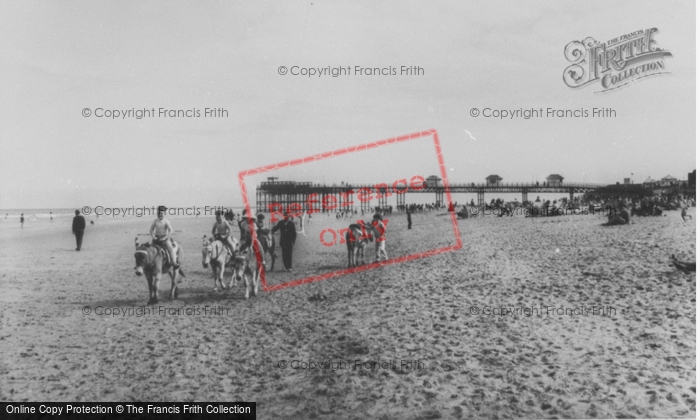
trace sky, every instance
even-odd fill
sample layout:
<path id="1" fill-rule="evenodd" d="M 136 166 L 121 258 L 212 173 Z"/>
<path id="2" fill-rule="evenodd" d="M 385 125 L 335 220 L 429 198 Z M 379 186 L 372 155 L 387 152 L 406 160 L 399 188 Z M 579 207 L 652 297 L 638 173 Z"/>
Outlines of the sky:
<path id="1" fill-rule="evenodd" d="M 481 182 L 490 174 L 499 174 L 505 182 L 543 181 L 548 174 L 561 174 L 566 182 L 616 183 L 630 176 L 634 182 L 671 175 L 684 180 L 696 165 L 695 116 L 696 13 L 694 1 L 440 1 L 313 1 L 206 2 L 84 2 L 0 2 L 0 208 L 54 208 L 90 206 L 193 206 L 242 204 L 237 173 L 248 169 L 425 130 L 438 130 L 450 183 Z M 641 79 L 617 91 L 599 93 L 600 84 L 574 89 L 567 86 L 561 78 L 568 64 L 563 49 L 569 42 L 590 37 L 601 42 L 647 28 L 657 28 L 656 45 L 673 53 L 664 59 L 667 74 Z M 440 174 L 431 141 L 414 140 L 267 174 L 289 180 L 335 183 L 385 182 L 407 177 Z M 615 118 L 486 118 L 484 108 L 587 110 L 613 108 Z M 290 74 L 294 68 L 396 68 L 418 65 L 421 75 L 354 75 L 311 77 Z M 107 118 L 104 110 L 164 110 L 199 111 L 199 117 Z M 204 117 L 204 108 L 227 110 L 225 117 Z M 476 118 L 469 114 L 474 107 L 481 112 Z"/>

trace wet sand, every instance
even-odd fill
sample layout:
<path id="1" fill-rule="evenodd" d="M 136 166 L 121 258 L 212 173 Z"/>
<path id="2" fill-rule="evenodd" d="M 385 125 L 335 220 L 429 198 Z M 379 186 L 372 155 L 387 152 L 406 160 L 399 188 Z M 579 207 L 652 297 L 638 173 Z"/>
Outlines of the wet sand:
<path id="1" fill-rule="evenodd" d="M 656 218 L 634 218 L 631 226 L 603 227 L 601 216 L 573 216 L 531 219 L 486 217 L 458 221 L 464 246 L 457 251 L 258 295 L 245 302 L 241 283 L 229 293 L 214 293 L 211 271 L 201 266 L 201 236 L 211 231 L 211 218 L 171 218 L 185 252 L 179 300 L 168 301 L 169 277 L 161 285 L 160 303 L 149 308 L 156 314 L 138 316 L 148 298 L 146 279 L 134 276 L 133 240 L 137 233 L 146 233 L 150 219 L 100 220 L 86 229 L 83 252 L 76 252 L 69 220 L 29 224 L 0 223 L 0 354 L 0 399 L 11 401 L 258 401 L 258 418 L 398 418 L 534 418 L 695 417 L 695 333 L 696 329 L 695 274 L 685 274 L 671 266 L 670 255 L 695 261 L 696 219 L 684 224 L 678 211 Z M 344 227 L 352 221 L 317 215 L 295 245 L 294 273 L 283 273 L 280 249 L 275 271 L 266 275 L 271 285 L 346 267 L 345 245 L 323 246 L 317 237 L 322 229 Z M 454 244 L 448 215 L 414 214 L 412 231 L 407 230 L 405 214 L 390 217 L 387 248 L 390 258 Z M 300 368 L 310 361 L 319 364 L 315 369 Z M 115 317 L 104 314 L 110 311 L 128 312 Z"/>

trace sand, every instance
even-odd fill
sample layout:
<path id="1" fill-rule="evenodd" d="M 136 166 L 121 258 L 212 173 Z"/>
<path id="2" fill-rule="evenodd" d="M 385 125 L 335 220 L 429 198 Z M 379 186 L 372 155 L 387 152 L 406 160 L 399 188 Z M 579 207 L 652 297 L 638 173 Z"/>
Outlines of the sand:
<path id="1" fill-rule="evenodd" d="M 485 217 L 458 221 L 465 247 L 454 252 L 259 295 L 245 302 L 241 283 L 230 293 L 214 293 L 211 271 L 201 266 L 201 236 L 211 231 L 211 218 L 172 218 L 185 252 L 179 299 L 169 302 L 164 281 L 155 315 L 137 316 L 149 298 L 145 279 L 134 275 L 133 238 L 148 229 L 150 219 L 101 219 L 86 229 L 83 252 L 76 252 L 69 220 L 28 224 L 0 223 L 0 354 L 0 400 L 11 401 L 257 401 L 259 418 L 335 419 L 340 418 L 534 418 L 695 417 L 695 333 L 696 329 L 695 274 L 684 274 L 671 266 L 670 255 L 695 261 L 696 222 L 683 223 L 678 212 L 667 212 L 667 217 L 635 218 L 630 226 L 603 227 L 604 216 L 572 216 L 534 219 Z M 318 215 L 298 239 L 293 273 L 281 272 L 281 256 L 268 279 L 271 285 L 346 267 L 345 246 L 324 247 L 317 238 L 321 229 L 345 227 L 350 221 Z M 387 250 L 391 257 L 454 244 L 448 216 L 429 213 L 413 215 L 413 230 L 407 230 L 405 215 L 394 215 L 389 224 Z M 555 312 L 529 313 L 524 309 L 551 306 Z M 104 314 L 111 310 L 133 312 L 115 317 Z M 180 309 L 199 313 L 170 315 L 166 312 Z M 315 369 L 300 368 L 311 361 L 318 364 Z M 556 308 L 579 311 L 557 315 Z"/>

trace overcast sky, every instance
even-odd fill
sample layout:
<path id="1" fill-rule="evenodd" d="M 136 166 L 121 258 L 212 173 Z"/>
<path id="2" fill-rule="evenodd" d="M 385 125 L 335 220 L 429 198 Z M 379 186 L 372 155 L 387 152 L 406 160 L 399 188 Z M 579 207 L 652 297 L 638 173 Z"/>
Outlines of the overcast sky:
<path id="1" fill-rule="evenodd" d="M 433 128 L 439 132 L 450 182 L 482 182 L 489 174 L 498 174 L 507 182 L 530 182 L 558 172 L 567 181 L 613 183 L 631 175 L 635 182 L 670 174 L 684 180 L 695 167 L 695 1 L 438 1 L 354 1 L 202 2 L 161 1 L 145 2 L 0 2 L 0 208 L 48 208 L 108 205 L 240 205 L 238 171 Z M 568 62 L 562 53 L 569 42 L 591 37 L 601 42 L 647 28 L 657 28 L 656 45 L 674 54 L 664 59 L 669 74 L 642 79 L 620 90 L 601 94 L 600 84 L 572 90 L 561 79 Z M 440 174 L 431 141 L 418 140 L 267 175 L 312 182 L 385 182 L 415 175 Z M 547 118 L 503 120 L 470 116 L 471 108 L 505 109 L 538 108 L 571 109 L 613 108 L 617 118 Z M 423 75 L 309 77 L 278 74 L 278 67 L 422 67 Z M 199 110 L 200 118 L 96 118 L 95 108 Z M 224 108 L 228 118 L 204 118 L 204 108 Z M 82 109 L 89 108 L 92 115 L 84 118 Z"/>

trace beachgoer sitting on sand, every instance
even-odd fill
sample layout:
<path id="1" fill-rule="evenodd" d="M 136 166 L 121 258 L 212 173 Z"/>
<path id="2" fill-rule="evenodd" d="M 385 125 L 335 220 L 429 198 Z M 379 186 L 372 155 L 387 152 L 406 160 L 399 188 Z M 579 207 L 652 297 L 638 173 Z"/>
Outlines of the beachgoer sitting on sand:
<path id="1" fill-rule="evenodd" d="M 630 219 L 630 215 L 629 210 L 625 207 L 624 202 L 620 202 L 617 207 L 617 211 L 608 215 L 608 222 L 603 225 L 605 226 L 624 225 L 629 224 Z"/>
<path id="2" fill-rule="evenodd" d="M 624 205 L 619 208 L 618 212 L 620 216 L 625 222 L 625 224 L 629 224 L 630 222 L 630 212 Z"/>

